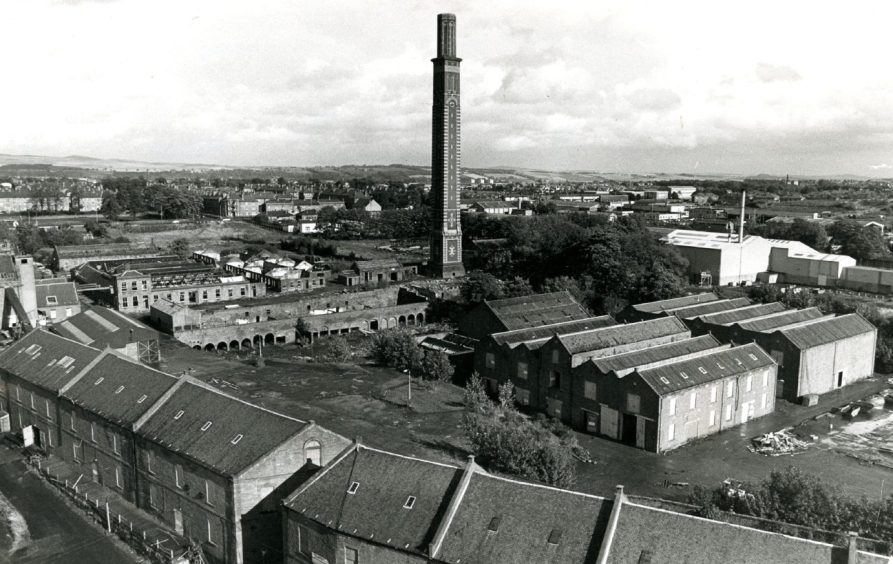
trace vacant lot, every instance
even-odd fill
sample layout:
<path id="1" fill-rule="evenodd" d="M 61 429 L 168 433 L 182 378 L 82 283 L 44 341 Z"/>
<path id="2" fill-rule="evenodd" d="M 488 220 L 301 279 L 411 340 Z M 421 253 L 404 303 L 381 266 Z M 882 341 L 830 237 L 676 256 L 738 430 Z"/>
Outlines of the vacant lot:
<path id="1" fill-rule="evenodd" d="M 248 222 L 234 221 L 222 222 L 212 221 L 199 228 L 189 229 L 178 229 L 176 224 L 170 224 L 171 230 L 147 233 L 135 233 L 119 227 L 110 229 L 109 237 L 125 236 L 133 243 L 141 245 L 149 245 L 153 244 L 159 247 L 169 246 L 175 239 L 186 239 L 195 247 L 205 246 L 217 248 L 222 246 L 234 248 L 239 248 L 241 243 L 235 239 L 243 241 L 266 241 L 278 245 L 279 235 L 275 232 L 270 231 Z"/>

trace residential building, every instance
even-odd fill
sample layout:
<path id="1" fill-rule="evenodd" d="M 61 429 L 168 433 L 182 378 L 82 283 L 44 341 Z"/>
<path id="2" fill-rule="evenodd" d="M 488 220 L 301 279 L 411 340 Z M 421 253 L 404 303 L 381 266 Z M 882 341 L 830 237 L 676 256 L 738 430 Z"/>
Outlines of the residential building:
<path id="1" fill-rule="evenodd" d="M 75 284 L 62 278 L 50 278 L 34 280 L 37 308 L 38 323 L 43 325 L 57 323 L 78 314 L 82 309 L 79 301 Z"/>

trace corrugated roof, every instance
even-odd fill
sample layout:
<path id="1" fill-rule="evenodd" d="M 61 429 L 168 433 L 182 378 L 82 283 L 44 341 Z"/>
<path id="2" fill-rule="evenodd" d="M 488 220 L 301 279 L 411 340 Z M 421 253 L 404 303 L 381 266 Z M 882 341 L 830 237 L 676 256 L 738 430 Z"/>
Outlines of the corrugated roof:
<path id="1" fill-rule="evenodd" d="M 672 309 L 711 301 L 715 301 L 719 299 L 717 295 L 711 292 L 707 292 L 688 296 L 637 304 L 630 306 L 634 309 L 641 312 L 650 313 L 659 312 L 668 309 Z"/>
<path id="2" fill-rule="evenodd" d="M 663 563 L 674 562 L 693 564 L 736 563 L 832 564 L 846 561 L 846 548 L 806 539 L 792 537 L 776 533 L 634 504 L 627 501 L 622 504 L 607 564 Z M 859 551 L 855 564 L 875 564 L 888 563 L 890 558 Z"/>
<path id="3" fill-rule="evenodd" d="M 98 350 L 53 334 L 39 328 L 32 331 L 14 343 L 0 355 L 0 368 L 46 390 L 57 392 L 102 352 Z"/>
<path id="4" fill-rule="evenodd" d="M 191 380 L 187 380 L 139 427 L 138 433 L 172 450 L 199 462 L 225 475 L 235 476 L 306 427 L 307 423 L 258 407 Z"/>
<path id="5" fill-rule="evenodd" d="M 703 315 L 714 313 L 727 311 L 752 304 L 748 298 L 735 298 L 733 299 L 712 301 L 708 303 L 680 307 L 667 311 L 667 313 L 684 319 L 688 319 Z"/>
<path id="6" fill-rule="evenodd" d="M 715 348 L 721 346 L 718 340 L 709 334 L 684 340 L 632 352 L 590 360 L 601 373 L 618 372 L 653 363 Z"/>
<path id="7" fill-rule="evenodd" d="M 639 372 L 640 377 L 659 395 L 663 395 L 754 370 L 776 364 L 757 344 L 751 343 L 745 345 L 674 363 L 652 368 Z"/>
<path id="8" fill-rule="evenodd" d="M 493 334 L 492 336 L 495 342 L 500 345 L 505 344 L 511 345 L 543 339 L 548 339 L 555 335 L 561 335 L 616 325 L 616 321 L 607 315 L 575 320 L 546 325 Z"/>
<path id="9" fill-rule="evenodd" d="M 343 458 L 330 465 L 314 480 L 285 503 L 289 508 L 322 525 L 349 535 L 392 546 L 404 551 L 425 554 L 431 540 L 461 477 L 463 470 L 457 467 L 383 452 L 358 445 Z M 403 507 L 410 496 L 416 498 L 411 510 Z M 352 483 L 357 484 L 354 494 L 347 493 Z"/>
<path id="10" fill-rule="evenodd" d="M 51 330 L 63 336 L 100 348 L 107 346 L 114 348 L 121 348 L 132 342 L 158 340 L 158 332 L 122 313 L 103 307 L 91 307 L 82 313 L 75 315 L 60 323 L 54 324 Z"/>
<path id="11" fill-rule="evenodd" d="M 551 293 L 523 296 L 485 302 L 507 330 L 515 330 L 568 321 L 585 319 L 591 316 L 580 304 L 576 302 L 568 292 L 563 291 Z"/>
<path id="12" fill-rule="evenodd" d="M 704 315 L 699 316 L 702 322 L 718 325 L 726 325 L 774 313 L 785 311 L 786 307 L 779 302 L 771 302 L 773 303 L 751 305 L 727 311 Z"/>
<path id="13" fill-rule="evenodd" d="M 871 332 L 876 332 L 876 328 L 869 322 L 858 314 L 849 314 L 832 318 L 824 319 L 803 325 L 787 328 L 783 327 L 778 330 L 784 335 L 796 346 L 802 349 L 813 347 Z"/>
<path id="14" fill-rule="evenodd" d="M 69 282 L 63 281 L 44 282 L 38 281 L 35 284 L 35 291 L 38 308 L 78 305 L 79 302 L 76 289 L 74 282 Z M 54 298 L 54 303 L 48 300 L 49 296 Z"/>
<path id="15" fill-rule="evenodd" d="M 128 359 L 123 358 L 114 353 L 107 353 L 87 374 L 62 394 L 77 404 L 114 422 L 121 424 L 132 424 L 168 390 L 177 382 L 177 378 Z"/>
<path id="16" fill-rule="evenodd" d="M 653 319 L 640 322 L 621 325 L 616 325 L 586 332 L 567 335 L 557 337 L 571 354 L 576 354 L 598 350 L 620 345 L 649 340 L 654 338 L 688 332 L 687 328 L 678 318 L 672 316 Z"/>
<path id="17" fill-rule="evenodd" d="M 791 324 L 813 319 L 817 319 L 824 316 L 821 311 L 814 307 L 800 310 L 789 310 L 775 314 L 770 314 L 760 318 L 742 322 L 738 324 L 740 328 L 750 331 L 761 332 L 767 332 Z"/>
<path id="18" fill-rule="evenodd" d="M 606 530 L 613 502 L 600 497 L 476 473 L 473 477 L 444 540 L 438 559 L 447 562 L 500 564 L 517 564 L 521 563 L 554 564 L 595 562 Z"/>

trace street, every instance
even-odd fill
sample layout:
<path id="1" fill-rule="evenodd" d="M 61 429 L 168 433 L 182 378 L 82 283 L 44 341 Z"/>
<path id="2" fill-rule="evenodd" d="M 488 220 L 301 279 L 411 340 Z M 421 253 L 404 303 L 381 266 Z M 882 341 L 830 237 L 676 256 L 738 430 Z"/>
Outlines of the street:
<path id="1" fill-rule="evenodd" d="M 19 453 L 0 446 L 0 490 L 13 506 L 25 517 L 32 541 L 11 555 L 0 554 L 0 562 L 47 564 L 51 563 L 70 564 L 122 563 L 129 564 L 139 561 L 123 549 L 69 505 L 45 482 L 24 464 Z"/>

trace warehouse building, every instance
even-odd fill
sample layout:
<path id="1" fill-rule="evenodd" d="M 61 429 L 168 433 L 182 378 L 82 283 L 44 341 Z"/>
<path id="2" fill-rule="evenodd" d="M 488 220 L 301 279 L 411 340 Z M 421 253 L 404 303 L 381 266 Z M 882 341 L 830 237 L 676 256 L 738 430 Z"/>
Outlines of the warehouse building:
<path id="1" fill-rule="evenodd" d="M 109 348 L 123 355 L 146 364 L 158 364 L 161 360 L 158 332 L 124 314 L 108 308 L 96 306 L 88 308 L 83 312 L 52 326 L 51 331 L 71 340 L 99 349 Z"/>
<path id="2" fill-rule="evenodd" d="M 566 291 L 539 294 L 494 300 L 486 300 L 476 306 L 460 320 L 458 333 L 481 340 L 492 334 L 570 321 L 586 319 L 592 316 Z"/>

